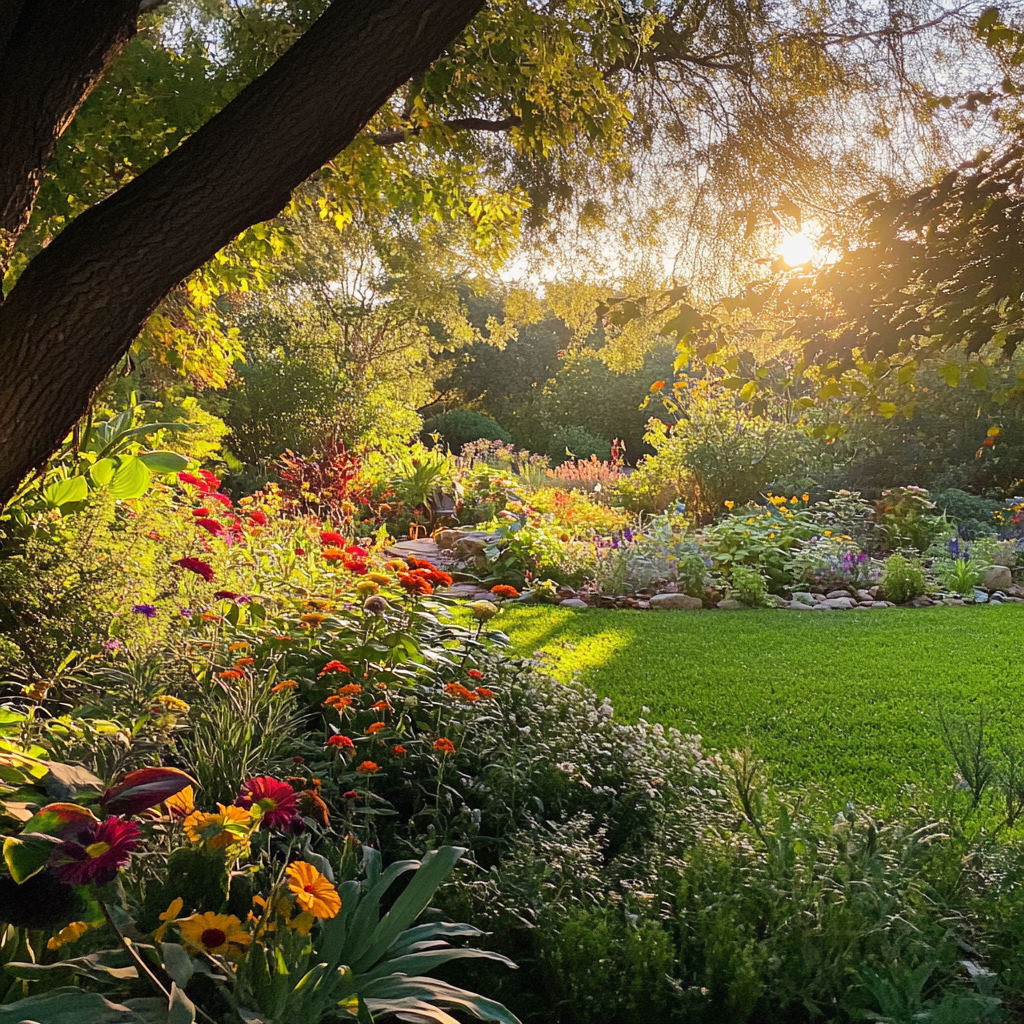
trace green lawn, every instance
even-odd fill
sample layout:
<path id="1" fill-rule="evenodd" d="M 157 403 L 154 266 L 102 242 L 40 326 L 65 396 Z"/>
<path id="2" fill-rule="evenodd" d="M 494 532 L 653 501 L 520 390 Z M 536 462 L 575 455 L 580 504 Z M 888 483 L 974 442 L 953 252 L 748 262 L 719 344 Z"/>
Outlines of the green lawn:
<path id="1" fill-rule="evenodd" d="M 507 607 L 500 621 L 520 657 L 544 650 L 559 678 L 576 674 L 600 694 L 611 698 L 620 716 L 631 721 L 639 717 L 702 734 L 706 748 L 724 750 L 747 745 L 768 764 L 776 782 L 821 782 L 837 797 L 876 801 L 897 793 L 904 784 L 947 785 L 952 768 L 939 737 L 939 715 L 976 715 L 982 708 L 995 734 L 1014 732 L 1024 741 L 1024 646 L 1024 604 L 988 607 L 813 613 L 752 611 L 734 613 L 696 612 L 575 611 L 549 607 Z"/>

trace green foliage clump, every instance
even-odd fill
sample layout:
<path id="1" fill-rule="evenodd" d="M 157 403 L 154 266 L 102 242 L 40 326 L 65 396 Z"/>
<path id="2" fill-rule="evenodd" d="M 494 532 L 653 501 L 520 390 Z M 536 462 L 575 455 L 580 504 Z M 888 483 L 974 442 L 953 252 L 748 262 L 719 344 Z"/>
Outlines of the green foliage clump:
<path id="1" fill-rule="evenodd" d="M 456 454 L 460 453 L 464 445 L 480 440 L 511 442 L 511 435 L 496 421 L 488 415 L 470 409 L 457 409 L 434 415 L 424 421 L 421 435 L 425 444 L 434 444 L 434 434 L 438 435 L 439 443 L 443 444 L 452 452 Z"/>
<path id="2" fill-rule="evenodd" d="M 995 535 L 996 531 L 994 519 L 994 513 L 1002 507 L 1002 503 L 963 491 L 957 488 L 949 488 L 933 496 L 934 506 L 958 525 L 958 533 L 968 540 Z"/>
<path id="3" fill-rule="evenodd" d="M 551 436 L 546 451 L 555 466 L 559 466 L 567 460 L 574 459 L 578 462 L 595 458 L 601 462 L 606 462 L 611 456 L 611 442 L 604 438 L 593 434 L 582 426 L 568 426 L 557 429 Z"/>
<path id="4" fill-rule="evenodd" d="M 928 589 L 924 571 L 919 562 L 902 554 L 893 554 L 885 560 L 879 585 L 886 600 L 896 603 L 903 603 L 926 593 Z"/>
<path id="5" fill-rule="evenodd" d="M 732 569 L 729 588 L 730 596 L 750 607 L 761 607 L 767 603 L 767 582 L 764 576 L 753 567 L 739 564 Z"/>

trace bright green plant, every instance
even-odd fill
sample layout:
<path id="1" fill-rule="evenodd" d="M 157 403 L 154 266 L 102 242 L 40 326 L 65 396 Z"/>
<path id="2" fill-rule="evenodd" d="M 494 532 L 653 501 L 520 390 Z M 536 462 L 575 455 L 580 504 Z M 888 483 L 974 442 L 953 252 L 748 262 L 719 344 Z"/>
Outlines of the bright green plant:
<path id="1" fill-rule="evenodd" d="M 932 572 L 944 588 L 964 597 L 972 597 L 976 588 L 981 585 L 989 566 L 981 562 L 960 557 L 952 560 L 948 559 L 936 561 L 932 567 Z"/>
<path id="2" fill-rule="evenodd" d="M 949 532 L 949 523 L 945 516 L 935 514 L 936 506 L 929 499 L 928 490 L 914 486 L 907 486 L 884 491 L 881 498 L 875 505 L 875 517 L 888 551 L 908 547 L 923 553 L 937 540 Z"/>
<path id="3" fill-rule="evenodd" d="M 767 582 L 764 576 L 753 567 L 741 564 L 733 567 L 729 580 L 729 593 L 731 597 L 750 607 L 761 607 L 767 603 Z"/>
<path id="4" fill-rule="evenodd" d="M 508 443 L 512 441 L 511 435 L 492 417 L 473 410 L 460 409 L 444 412 L 430 417 L 424 421 L 421 435 L 425 444 L 439 442 L 451 452 L 457 455 L 461 453 L 465 445 L 481 440 Z"/>
<path id="5" fill-rule="evenodd" d="M 916 560 L 901 554 L 893 554 L 885 560 L 879 584 L 885 599 L 897 603 L 902 603 L 926 593 L 928 589 L 924 571 Z"/>

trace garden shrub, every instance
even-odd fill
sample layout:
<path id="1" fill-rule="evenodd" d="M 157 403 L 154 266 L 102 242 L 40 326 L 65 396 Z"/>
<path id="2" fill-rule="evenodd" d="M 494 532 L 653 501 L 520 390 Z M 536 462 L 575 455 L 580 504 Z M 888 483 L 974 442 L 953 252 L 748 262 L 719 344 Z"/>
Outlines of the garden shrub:
<path id="1" fill-rule="evenodd" d="M 928 492 L 922 488 L 914 486 L 905 486 L 883 491 L 882 496 L 875 504 L 875 520 L 882 534 L 887 550 L 894 551 L 901 548 L 912 548 L 922 554 L 937 540 L 948 532 L 949 524 L 944 515 L 934 515 L 935 505 L 930 501 Z"/>
<path id="2" fill-rule="evenodd" d="M 483 413 L 466 409 L 458 409 L 437 414 L 424 421 L 421 436 L 425 445 L 435 444 L 433 435 L 439 435 L 439 442 L 447 447 L 453 453 L 461 452 L 464 445 L 481 439 L 508 443 L 512 441 L 511 435 L 493 418 Z"/>
<path id="3" fill-rule="evenodd" d="M 729 593 L 731 597 L 750 607 L 761 607 L 767 603 L 767 583 L 765 577 L 753 567 L 740 564 L 733 567 L 729 580 Z"/>
<path id="4" fill-rule="evenodd" d="M 902 554 L 895 554 L 888 557 L 885 561 L 879 585 L 884 598 L 895 603 L 903 603 L 926 593 L 928 589 L 924 571 L 917 561 Z"/>
<path id="5" fill-rule="evenodd" d="M 996 535 L 994 513 L 1002 507 L 1002 503 L 976 495 L 970 494 L 956 488 L 950 488 L 935 494 L 933 500 L 936 508 L 956 523 L 959 535 L 967 540 Z"/>
<path id="6" fill-rule="evenodd" d="M 559 427 L 550 437 L 546 451 L 554 466 L 559 467 L 568 460 L 585 463 L 591 459 L 601 463 L 609 461 L 611 454 L 611 441 L 591 433 L 586 428 L 579 426 Z"/>

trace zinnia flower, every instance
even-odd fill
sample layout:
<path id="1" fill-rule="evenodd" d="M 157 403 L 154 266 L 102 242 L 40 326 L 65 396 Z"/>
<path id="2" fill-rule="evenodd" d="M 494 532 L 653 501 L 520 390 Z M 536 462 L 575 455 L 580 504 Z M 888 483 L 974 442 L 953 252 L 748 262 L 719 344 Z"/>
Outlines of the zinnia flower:
<path id="1" fill-rule="evenodd" d="M 205 481 L 188 472 L 180 472 L 177 478 L 179 483 L 184 483 L 199 487 L 201 489 L 206 489 L 207 485 Z"/>
<path id="2" fill-rule="evenodd" d="M 449 739 L 441 737 L 435 740 L 433 744 L 433 749 L 445 755 L 449 754 L 453 754 L 456 752 L 456 748 L 453 742 Z"/>
<path id="3" fill-rule="evenodd" d="M 483 680 L 483 673 L 476 669 L 469 669 L 467 673 L 469 677 L 475 680 Z"/>
<path id="4" fill-rule="evenodd" d="M 333 660 L 328 662 L 318 674 L 318 679 L 327 674 L 339 672 L 344 673 L 350 673 L 350 669 L 341 662 L 337 660 Z"/>
<path id="5" fill-rule="evenodd" d="M 350 737 L 342 735 L 332 735 L 326 742 L 325 746 L 328 748 L 340 748 L 344 750 L 354 749 L 355 745 Z"/>
<path id="6" fill-rule="evenodd" d="M 155 606 L 151 604 L 134 604 L 130 610 L 134 613 L 139 614 L 149 619 L 155 618 L 157 614 L 157 610 Z"/>
<path id="7" fill-rule="evenodd" d="M 345 549 L 346 554 L 358 556 L 359 558 L 364 559 L 368 556 L 368 551 L 360 546 L 354 545 L 348 545 Z"/>
<path id="8" fill-rule="evenodd" d="M 355 683 L 349 683 L 339 688 L 338 693 L 344 695 L 354 695 L 362 692 L 362 685 Z"/>
<path id="9" fill-rule="evenodd" d="M 104 821 L 89 825 L 78 833 L 76 840 L 60 843 L 54 855 L 55 872 L 60 881 L 73 886 L 85 885 L 91 882 L 101 886 L 113 880 L 119 869 L 128 863 L 132 851 L 138 846 L 141 834 L 138 825 L 133 821 L 127 821 L 115 816 L 110 816 Z"/>
<path id="10" fill-rule="evenodd" d="M 242 951 L 238 948 L 247 945 L 253 940 L 243 928 L 240 919 L 233 915 L 226 915 L 207 912 L 178 921 L 177 925 L 182 938 L 186 945 L 196 952 L 205 952 L 212 955 L 237 955 Z"/>
<path id="11" fill-rule="evenodd" d="M 255 805 L 262 811 L 261 824 L 265 823 L 270 828 L 283 827 L 291 823 L 297 812 L 296 803 L 296 794 L 288 784 L 268 776 L 259 776 L 244 782 L 235 802 L 237 806 L 248 809 Z"/>
<path id="12" fill-rule="evenodd" d="M 485 699 L 493 699 L 495 696 L 495 692 L 489 688 L 483 687 L 479 687 L 475 690 L 475 694 L 479 697 Z"/>
<path id="13" fill-rule="evenodd" d="M 417 594 L 427 596 L 433 594 L 433 588 L 429 581 L 410 573 L 398 572 L 398 580 L 401 587 L 411 594 Z"/>
<path id="14" fill-rule="evenodd" d="M 214 578 L 215 574 L 212 566 L 198 559 L 190 557 L 184 557 L 171 563 L 195 573 L 208 582 Z"/>
<path id="15" fill-rule="evenodd" d="M 381 573 L 372 572 L 367 574 L 367 580 L 382 586 L 390 584 L 392 582 L 391 577 Z"/>
<path id="16" fill-rule="evenodd" d="M 300 616 L 300 622 L 304 625 L 310 627 L 320 626 L 326 617 L 323 613 L 305 613 Z"/>
<path id="17" fill-rule="evenodd" d="M 213 500 L 218 502 L 224 506 L 230 508 L 232 504 L 231 500 L 228 496 L 218 493 L 211 492 L 207 495 L 208 500 Z M 216 480 L 216 477 L 211 479 Z M 219 486 L 219 481 L 216 485 Z"/>
<path id="18" fill-rule="evenodd" d="M 519 596 L 519 592 L 516 588 L 509 585 L 497 585 L 491 588 L 491 593 L 498 597 L 505 598 L 511 598 Z"/>
<path id="19" fill-rule="evenodd" d="M 337 547 L 325 547 L 322 551 L 322 557 L 326 560 L 330 562 L 344 561 L 346 557 L 342 549 Z"/>
<path id="20" fill-rule="evenodd" d="M 312 865 L 304 861 L 298 861 L 289 865 L 286 871 L 289 881 L 289 889 L 295 896 L 297 904 L 305 911 L 320 919 L 330 919 L 335 917 L 341 909 L 341 900 L 334 886 Z"/>
<path id="21" fill-rule="evenodd" d="M 391 748 L 393 753 L 398 756 L 403 756 L 407 753 L 406 749 L 401 745 L 395 745 Z"/>
<path id="22" fill-rule="evenodd" d="M 224 849 L 247 839 L 252 829 L 254 823 L 252 815 L 244 808 L 219 804 L 219 813 L 192 812 L 184 821 L 184 831 L 192 843 L 204 843 L 212 849 Z"/>
<path id="23" fill-rule="evenodd" d="M 374 761 L 366 760 L 359 765 L 356 769 L 358 773 L 370 775 L 379 771 L 379 767 Z"/>
<path id="24" fill-rule="evenodd" d="M 220 679 L 229 681 L 241 679 L 244 675 L 243 671 L 233 668 L 217 673 Z"/>
<path id="25" fill-rule="evenodd" d="M 336 709 L 341 715 L 344 711 L 344 709 L 351 705 L 352 701 L 351 697 L 338 694 L 333 694 L 326 698 L 324 705 Z"/>
<path id="26" fill-rule="evenodd" d="M 337 532 L 328 530 L 329 531 L 321 531 L 320 536 L 321 542 L 325 545 L 333 547 L 343 548 L 345 544 L 345 540 L 343 536 Z"/>
<path id="27" fill-rule="evenodd" d="M 265 526 L 267 523 L 267 516 L 260 510 L 253 510 L 247 513 L 249 519 L 256 524 L 260 526 Z"/>
<path id="28" fill-rule="evenodd" d="M 367 735 L 373 735 L 383 730 L 387 727 L 385 723 L 381 722 L 374 722 L 369 725 L 366 730 Z"/>

